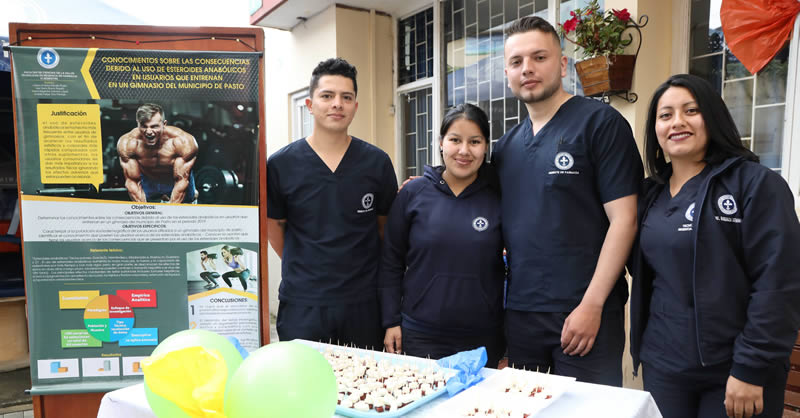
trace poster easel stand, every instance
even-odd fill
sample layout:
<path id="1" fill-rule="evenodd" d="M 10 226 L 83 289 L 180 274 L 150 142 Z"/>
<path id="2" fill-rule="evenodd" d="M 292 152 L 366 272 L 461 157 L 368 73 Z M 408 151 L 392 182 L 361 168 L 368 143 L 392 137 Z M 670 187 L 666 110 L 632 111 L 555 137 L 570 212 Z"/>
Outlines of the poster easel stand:
<path id="1" fill-rule="evenodd" d="M 44 24 L 10 23 L 9 28 L 10 45 L 79 48 L 107 48 L 120 49 L 249 52 L 261 52 L 260 68 L 264 69 L 264 34 L 262 28 L 168 27 L 111 25 Z M 63 418 L 96 416 L 103 392 L 56 395 L 33 395 L 34 416 L 38 418 Z M 259 223 L 259 263 L 264 285 L 259 287 L 261 345 L 269 344 L 269 305 L 267 278 L 267 236 L 265 223 Z M 259 89 L 261 93 L 259 111 L 259 167 L 266 167 L 265 113 L 263 106 L 264 70 L 259 73 Z M 266 170 L 262 168 L 259 172 L 259 219 L 266 219 Z M 15 117 L 15 139 L 18 134 Z"/>

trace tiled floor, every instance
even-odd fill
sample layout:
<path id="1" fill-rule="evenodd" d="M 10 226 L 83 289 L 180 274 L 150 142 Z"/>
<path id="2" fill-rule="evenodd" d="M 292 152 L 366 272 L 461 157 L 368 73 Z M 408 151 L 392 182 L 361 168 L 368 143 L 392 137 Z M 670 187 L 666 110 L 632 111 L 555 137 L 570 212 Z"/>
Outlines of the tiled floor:
<path id="1" fill-rule="evenodd" d="M 13 412 L 8 412 L 1 415 L 0 414 L 0 418 L 34 418 L 33 411 L 30 405 L 25 405 L 24 407 L 29 409 L 20 410 Z M 10 409 L 12 408 L 7 408 Z"/>
<path id="2" fill-rule="evenodd" d="M 30 369 L 26 367 L 24 368 L 15 370 L 0 372 L 0 418 L 14 418 L 33 417 L 31 397 L 24 392 L 30 388 Z M 23 412 L 27 410 L 27 415 Z"/>

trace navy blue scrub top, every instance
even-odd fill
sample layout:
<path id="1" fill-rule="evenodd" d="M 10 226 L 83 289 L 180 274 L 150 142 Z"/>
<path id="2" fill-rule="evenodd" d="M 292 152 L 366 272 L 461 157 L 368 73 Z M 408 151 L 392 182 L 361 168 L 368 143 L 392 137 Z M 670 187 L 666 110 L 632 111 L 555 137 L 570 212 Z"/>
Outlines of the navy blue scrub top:
<path id="1" fill-rule="evenodd" d="M 386 216 L 397 193 L 397 183 L 392 164 L 387 154 L 378 148 L 353 136 L 351 142 L 335 172 L 330 170 L 304 138 L 293 142 L 270 156 L 267 164 L 268 198 L 268 217 L 274 219 L 286 219 L 282 265 L 282 279 L 279 290 L 279 300 L 300 304 L 317 305 L 332 305 L 350 303 L 377 298 L 376 282 L 380 253 L 380 243 L 377 225 L 377 216 Z"/>
<path id="2" fill-rule="evenodd" d="M 615 109 L 598 101 L 575 96 L 565 102 L 534 137 L 529 117 L 506 133 L 493 148 L 492 161 L 498 172 L 502 195 L 501 201 L 504 237 L 506 241 L 510 271 L 507 296 L 507 309 L 543 312 L 569 312 L 579 304 L 592 278 L 609 224 L 602 204 L 636 193 L 643 178 L 642 162 L 629 124 Z M 627 286 L 622 275 L 606 301 L 606 309 L 622 309 L 627 297 Z"/>
<path id="3" fill-rule="evenodd" d="M 694 254 L 692 233 L 695 203 L 699 188 L 710 171 L 710 166 L 706 166 L 703 171 L 686 182 L 676 196 L 671 197 L 668 182 L 647 212 L 642 223 L 640 242 L 645 261 L 651 266 L 655 274 L 648 321 L 643 337 L 641 353 L 642 360 L 664 371 L 679 372 L 702 367 L 699 356 L 694 307 L 693 284 L 693 272 Z"/>
<path id="4" fill-rule="evenodd" d="M 387 328 L 399 325 L 422 333 L 455 336 L 496 335 L 502 326 L 502 298 L 505 273 L 501 258 L 503 246 L 499 202 L 496 187 L 491 180 L 493 174 L 491 165 L 484 164 L 479 171 L 479 177 L 456 197 L 442 178 L 443 167 L 425 167 L 424 177 L 408 183 L 400 192 L 392 207 L 385 230 L 379 285 L 383 327 Z"/>

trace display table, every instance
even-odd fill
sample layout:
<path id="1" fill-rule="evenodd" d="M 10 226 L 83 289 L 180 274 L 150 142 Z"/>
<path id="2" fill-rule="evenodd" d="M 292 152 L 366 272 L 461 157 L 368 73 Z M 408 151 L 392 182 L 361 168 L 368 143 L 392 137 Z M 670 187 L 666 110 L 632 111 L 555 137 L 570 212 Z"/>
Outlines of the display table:
<path id="1" fill-rule="evenodd" d="M 648 392 L 579 382 L 574 382 L 565 393 L 551 405 L 536 415 L 537 418 L 590 417 L 597 418 L 601 417 L 618 418 L 657 418 L 661 417 L 653 399 Z M 143 383 L 107 393 L 102 400 L 97 418 L 156 418 L 149 407 L 144 392 Z M 437 406 L 449 398 L 445 395 L 404 416 L 416 418 L 430 417 Z M 492 369 L 483 369 L 481 373 L 487 377 L 497 371 Z"/>

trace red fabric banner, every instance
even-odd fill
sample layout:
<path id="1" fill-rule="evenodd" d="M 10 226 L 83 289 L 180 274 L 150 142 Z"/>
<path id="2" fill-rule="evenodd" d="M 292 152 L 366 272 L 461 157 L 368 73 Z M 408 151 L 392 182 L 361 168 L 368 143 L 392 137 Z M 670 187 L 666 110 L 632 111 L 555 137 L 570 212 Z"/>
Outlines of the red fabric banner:
<path id="1" fill-rule="evenodd" d="M 796 0 L 723 0 L 720 11 L 722 28 L 728 48 L 752 74 L 756 74 L 782 49 L 786 41 L 791 38 L 794 23 L 800 10 L 800 1 Z"/>

